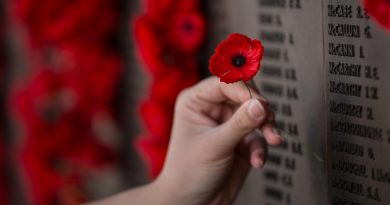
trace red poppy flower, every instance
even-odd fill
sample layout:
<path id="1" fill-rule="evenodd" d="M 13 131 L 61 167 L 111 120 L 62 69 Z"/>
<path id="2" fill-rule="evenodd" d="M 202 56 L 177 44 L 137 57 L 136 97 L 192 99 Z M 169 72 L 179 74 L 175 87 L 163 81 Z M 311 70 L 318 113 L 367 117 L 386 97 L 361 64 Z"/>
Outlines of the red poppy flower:
<path id="1" fill-rule="evenodd" d="M 190 13 L 180 13 L 173 18 L 171 26 L 168 33 L 168 37 L 172 45 L 176 47 L 180 50 L 190 53 L 192 52 L 196 52 L 198 48 L 202 45 L 202 42 L 204 38 L 205 28 L 205 23 L 203 18 L 200 14 L 196 12 Z"/>
<path id="2" fill-rule="evenodd" d="M 241 80 L 246 81 L 250 80 L 257 73 L 260 68 L 260 62 L 262 58 L 264 49 L 260 41 L 251 39 L 243 35 L 237 33 L 229 35 L 228 39 L 224 41 L 219 44 L 209 62 L 209 68 L 210 72 L 220 78 L 221 82 L 229 83 L 233 83 Z"/>
<path id="3" fill-rule="evenodd" d="M 364 0 L 364 4 L 366 9 L 373 17 L 375 19 L 383 26 L 389 29 L 390 29 L 390 1 L 388 0 Z"/>

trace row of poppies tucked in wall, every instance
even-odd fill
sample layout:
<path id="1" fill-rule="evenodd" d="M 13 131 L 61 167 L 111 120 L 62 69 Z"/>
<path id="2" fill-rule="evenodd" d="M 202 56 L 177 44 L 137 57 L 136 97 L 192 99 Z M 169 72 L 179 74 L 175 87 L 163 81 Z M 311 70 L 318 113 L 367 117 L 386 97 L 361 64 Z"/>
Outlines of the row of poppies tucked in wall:
<path id="1" fill-rule="evenodd" d="M 5 118 L 4 114 L 0 114 L 0 204 L 4 204 L 6 205 L 9 203 L 8 199 L 7 174 L 6 169 L 7 165 L 6 158 L 6 146 L 5 141 L 6 143 L 5 134 Z M 4 11 L 0 8 L 0 113 L 4 111 L 4 103 L 5 77 L 6 62 L 5 50 L 6 52 L 5 45 L 5 32 L 4 19 L 1 17 Z"/>
<path id="2" fill-rule="evenodd" d="M 113 134 L 102 131 L 102 124 L 116 125 L 117 121 L 115 110 L 115 94 L 118 90 L 118 82 L 123 71 L 124 60 L 114 43 L 119 29 L 120 0 L 72 1 L 18 0 L 8 2 L 10 24 L 17 33 L 17 41 L 22 42 L 20 55 L 24 57 L 23 73 L 12 83 L 7 101 L 13 115 L 22 131 L 17 133 L 20 143 L 16 152 L 27 197 L 26 201 L 31 204 L 42 205 L 58 204 L 71 205 L 86 201 L 89 197 L 85 189 L 86 180 L 92 172 L 106 166 L 115 166 L 118 160 L 117 151 L 101 140 L 111 136 L 99 136 Z M 182 89 L 196 83 L 199 79 L 196 56 L 204 37 L 205 24 L 198 1 L 176 0 L 164 1 L 146 0 L 142 2 L 146 10 L 133 24 L 139 53 L 153 80 L 147 99 L 140 104 L 140 111 L 145 123 L 145 135 L 150 137 L 140 139 L 138 143 L 150 165 L 152 176 L 156 176 L 161 168 L 167 147 L 175 98 Z M 0 179 L 0 192 L 5 193 L 6 189 L 1 189 L 6 183 Z"/>
<path id="3" fill-rule="evenodd" d="M 74 1 L 28 0 L 16 0 L 8 2 L 11 23 L 16 29 L 18 40 L 24 43 L 19 54 L 25 58 L 26 63 L 23 68 L 25 75 L 18 76 L 10 91 L 9 104 L 22 132 L 18 133 L 21 143 L 17 151 L 23 183 L 23 187 L 27 192 L 25 201 L 31 204 L 42 205 L 61 204 L 68 205 L 77 204 L 89 199 L 85 188 L 88 177 L 95 171 L 106 166 L 115 166 L 117 158 L 116 151 L 102 140 L 106 133 L 101 130 L 102 124 L 116 124 L 116 117 L 114 111 L 114 99 L 123 65 L 123 60 L 116 46 L 112 43 L 118 32 L 120 8 L 119 0 L 78 0 Z"/>
<path id="4" fill-rule="evenodd" d="M 172 123 L 174 106 L 176 98 L 181 90 L 194 84 L 200 80 L 200 70 L 197 57 L 204 40 L 206 27 L 204 17 L 201 10 L 201 0 L 145 0 L 143 5 L 144 11 L 134 22 L 134 33 L 138 56 L 143 64 L 145 69 L 150 76 L 152 82 L 148 89 L 148 95 L 142 103 L 140 107 L 141 116 L 145 126 L 145 131 L 136 143 L 149 168 L 150 177 L 156 177 L 162 168 L 167 150 L 170 136 L 170 131 Z"/>

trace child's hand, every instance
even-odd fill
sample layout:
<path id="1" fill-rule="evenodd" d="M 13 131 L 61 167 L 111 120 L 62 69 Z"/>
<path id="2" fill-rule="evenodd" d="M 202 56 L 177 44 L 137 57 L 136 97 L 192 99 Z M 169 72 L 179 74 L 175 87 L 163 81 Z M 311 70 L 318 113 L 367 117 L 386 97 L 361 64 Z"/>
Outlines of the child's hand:
<path id="1" fill-rule="evenodd" d="M 209 78 L 193 87 L 182 92 L 177 101 L 173 129 L 168 154 L 163 171 L 154 184 L 158 191 L 164 199 L 160 199 L 170 204 L 186 205 L 199 204 L 231 204 L 235 198 L 250 168 L 250 164 L 257 168 L 263 167 L 267 152 L 267 144 L 278 145 L 283 140 L 274 127 L 274 114 L 268 110 L 268 103 L 256 90 L 252 89 L 254 99 L 250 99 L 248 90 L 243 83 L 227 84 L 219 82 L 217 78 Z M 256 137 L 255 129 L 260 129 L 265 138 Z"/>

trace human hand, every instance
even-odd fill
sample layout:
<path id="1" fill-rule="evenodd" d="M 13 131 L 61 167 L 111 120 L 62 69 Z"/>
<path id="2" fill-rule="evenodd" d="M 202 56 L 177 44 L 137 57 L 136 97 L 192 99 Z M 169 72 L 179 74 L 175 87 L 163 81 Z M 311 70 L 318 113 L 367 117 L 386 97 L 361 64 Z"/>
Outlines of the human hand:
<path id="1" fill-rule="evenodd" d="M 282 138 L 274 127 L 274 113 L 269 110 L 267 102 L 254 88 L 250 88 L 254 99 L 250 99 L 249 92 L 243 83 L 228 84 L 221 83 L 214 77 L 205 80 L 194 86 L 182 92 L 178 98 L 175 110 L 174 122 L 169 149 L 162 173 L 154 183 L 157 191 L 161 193 L 162 201 L 172 205 L 177 204 L 197 205 L 202 204 L 231 204 L 234 200 L 248 173 L 251 165 L 256 168 L 262 167 L 265 163 L 267 152 L 267 144 L 276 145 L 282 143 Z M 263 132 L 264 138 L 257 137 L 256 128 Z"/>

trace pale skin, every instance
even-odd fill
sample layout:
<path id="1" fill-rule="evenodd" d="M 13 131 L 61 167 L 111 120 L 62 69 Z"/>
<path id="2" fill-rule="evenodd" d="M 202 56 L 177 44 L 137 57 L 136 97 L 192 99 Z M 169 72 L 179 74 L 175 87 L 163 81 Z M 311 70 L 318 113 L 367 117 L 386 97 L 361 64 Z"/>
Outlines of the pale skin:
<path id="1" fill-rule="evenodd" d="M 213 77 L 205 80 L 192 87 L 185 90 L 179 95 L 175 108 L 175 114 L 168 154 L 163 170 L 157 179 L 149 184 L 139 188 L 133 189 L 101 201 L 92 203 L 89 205 L 107 205 L 111 204 L 120 205 L 138 204 L 149 205 L 227 205 L 233 203 L 251 167 L 259 169 L 265 164 L 267 153 L 267 145 L 277 145 L 282 143 L 283 139 L 274 127 L 274 114 L 268 108 L 268 103 L 255 88 L 250 88 L 253 96 L 251 100 L 248 90 L 243 83 L 226 84 L 219 82 L 218 78 Z M 258 130 L 263 134 L 263 138 L 259 137 Z"/>

